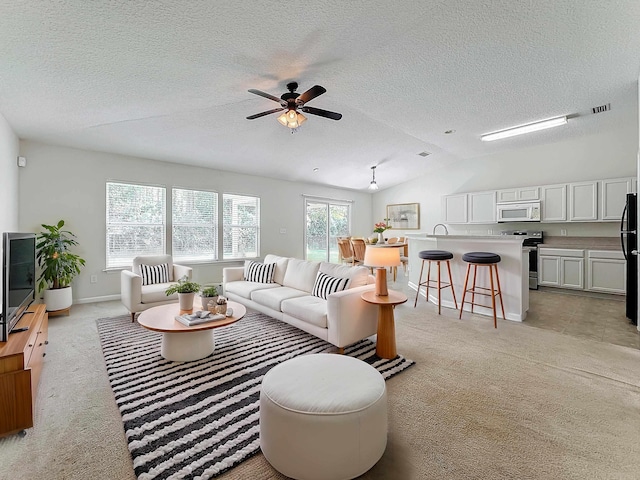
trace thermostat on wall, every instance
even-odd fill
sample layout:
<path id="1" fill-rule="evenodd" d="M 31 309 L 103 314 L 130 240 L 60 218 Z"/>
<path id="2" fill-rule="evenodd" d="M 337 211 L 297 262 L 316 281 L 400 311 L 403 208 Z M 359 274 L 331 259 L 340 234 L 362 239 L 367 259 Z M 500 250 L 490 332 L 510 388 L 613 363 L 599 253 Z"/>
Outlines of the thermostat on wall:
<path id="1" fill-rule="evenodd" d="M 18 158 L 17 156 L 17 165 L 20 167 L 26 167 L 27 162 L 26 157 L 19 156 Z"/>

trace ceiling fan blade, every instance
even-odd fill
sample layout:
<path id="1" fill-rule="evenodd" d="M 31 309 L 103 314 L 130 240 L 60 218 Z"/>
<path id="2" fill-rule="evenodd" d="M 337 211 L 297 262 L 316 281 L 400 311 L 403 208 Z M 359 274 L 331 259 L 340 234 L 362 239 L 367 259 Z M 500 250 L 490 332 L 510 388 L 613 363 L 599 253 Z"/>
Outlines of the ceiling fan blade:
<path id="1" fill-rule="evenodd" d="M 305 92 L 299 96 L 296 100 L 297 104 L 305 103 L 319 96 L 326 92 L 326 90 L 323 86 L 315 85 Z"/>
<path id="2" fill-rule="evenodd" d="M 277 102 L 284 106 L 287 102 L 283 103 L 284 101 L 280 98 L 265 92 L 263 92 L 259 90 L 253 89 L 248 89 L 249 92 Z"/>
<path id="3" fill-rule="evenodd" d="M 339 120 L 342 118 L 342 114 L 321 109 L 306 106 L 301 108 L 303 112 L 328 118 L 335 120 Z"/>
<path id="4" fill-rule="evenodd" d="M 278 108 L 263 112 L 246 117 L 248 119 L 254 119 L 284 110 L 285 109 L 283 106 L 282 108 Z"/>

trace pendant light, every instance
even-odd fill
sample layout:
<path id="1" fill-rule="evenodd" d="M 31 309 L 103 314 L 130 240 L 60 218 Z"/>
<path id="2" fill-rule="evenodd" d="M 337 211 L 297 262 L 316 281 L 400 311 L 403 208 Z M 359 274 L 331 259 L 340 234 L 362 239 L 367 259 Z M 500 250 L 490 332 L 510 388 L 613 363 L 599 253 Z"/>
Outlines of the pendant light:
<path id="1" fill-rule="evenodd" d="M 375 172 L 376 166 L 372 166 L 371 168 L 372 172 L 372 181 L 371 181 L 369 186 L 368 189 L 374 191 L 379 189 L 375 179 Z"/>

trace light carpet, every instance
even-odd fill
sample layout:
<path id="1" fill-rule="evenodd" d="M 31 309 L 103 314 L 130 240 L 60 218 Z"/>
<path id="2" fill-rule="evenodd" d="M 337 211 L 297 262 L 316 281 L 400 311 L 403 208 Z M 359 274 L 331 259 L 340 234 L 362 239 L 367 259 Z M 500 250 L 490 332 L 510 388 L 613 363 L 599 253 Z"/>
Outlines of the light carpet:
<path id="1" fill-rule="evenodd" d="M 213 478 L 259 452 L 259 398 L 261 379 L 272 367 L 295 356 L 336 350 L 331 344 L 287 324 L 259 313 L 251 313 L 238 323 L 215 330 L 216 350 L 210 357 L 192 362 L 170 362 L 160 356 L 161 334 L 143 328 L 127 316 L 98 320 L 98 329 L 110 383 L 121 414 L 136 474 L 140 480 L 174 478 Z M 345 349 L 345 354 L 361 359 L 374 367 L 387 379 L 411 366 L 413 362 L 401 356 L 385 361 L 375 355 L 375 342 L 364 340 Z"/>

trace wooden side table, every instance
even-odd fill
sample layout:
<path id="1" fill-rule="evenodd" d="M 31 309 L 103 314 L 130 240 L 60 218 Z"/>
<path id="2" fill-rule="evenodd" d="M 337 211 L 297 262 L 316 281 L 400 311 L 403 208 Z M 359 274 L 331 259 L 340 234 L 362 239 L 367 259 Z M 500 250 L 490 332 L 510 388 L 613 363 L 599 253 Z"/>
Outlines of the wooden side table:
<path id="1" fill-rule="evenodd" d="M 397 356 L 394 315 L 393 310 L 396 305 L 407 302 L 407 296 L 400 292 L 389 290 L 387 296 L 377 296 L 373 289 L 362 294 L 361 297 L 365 302 L 379 306 L 377 332 L 377 337 L 376 354 L 381 358 L 392 359 Z"/>

